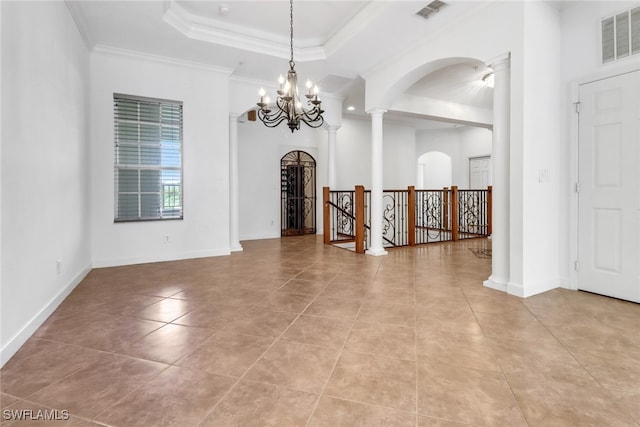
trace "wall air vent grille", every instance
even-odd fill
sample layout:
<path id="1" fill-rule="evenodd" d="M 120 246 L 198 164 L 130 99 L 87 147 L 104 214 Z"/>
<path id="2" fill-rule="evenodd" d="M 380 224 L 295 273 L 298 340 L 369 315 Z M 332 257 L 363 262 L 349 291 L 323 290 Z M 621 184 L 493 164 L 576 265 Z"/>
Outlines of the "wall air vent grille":
<path id="1" fill-rule="evenodd" d="M 446 6 L 446 3 L 442 1 L 436 0 L 435 0 L 417 12 L 416 15 L 417 15 L 425 19 L 427 19 L 433 14 L 437 13 L 442 7 Z"/>
<path id="2" fill-rule="evenodd" d="M 623 12 L 614 16 L 603 19 L 601 23 L 602 45 L 602 62 L 606 63 L 614 61 L 636 54 L 640 53 L 640 6 L 636 8 Z"/>

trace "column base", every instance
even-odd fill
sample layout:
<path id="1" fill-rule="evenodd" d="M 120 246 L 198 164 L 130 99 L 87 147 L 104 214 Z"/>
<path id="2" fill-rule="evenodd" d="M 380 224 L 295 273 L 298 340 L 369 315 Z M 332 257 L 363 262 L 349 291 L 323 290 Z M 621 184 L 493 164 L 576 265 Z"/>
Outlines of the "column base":
<path id="1" fill-rule="evenodd" d="M 238 243 L 239 244 L 232 244 L 230 248 L 230 251 L 233 252 L 241 252 L 243 251 L 243 247 Z"/>
<path id="2" fill-rule="evenodd" d="M 386 255 L 389 253 L 387 251 L 382 248 L 371 248 L 367 250 L 364 252 L 368 255 L 375 256 L 381 256 Z"/>

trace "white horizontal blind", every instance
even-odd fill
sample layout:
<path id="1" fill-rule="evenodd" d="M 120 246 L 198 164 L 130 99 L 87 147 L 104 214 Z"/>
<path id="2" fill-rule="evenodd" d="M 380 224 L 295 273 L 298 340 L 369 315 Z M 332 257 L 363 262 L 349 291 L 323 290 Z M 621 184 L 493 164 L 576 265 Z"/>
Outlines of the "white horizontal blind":
<path id="1" fill-rule="evenodd" d="M 144 98 L 118 94 L 114 94 L 115 184 L 115 222 L 183 218 L 182 151 L 182 133 L 183 115 L 181 102 Z"/>

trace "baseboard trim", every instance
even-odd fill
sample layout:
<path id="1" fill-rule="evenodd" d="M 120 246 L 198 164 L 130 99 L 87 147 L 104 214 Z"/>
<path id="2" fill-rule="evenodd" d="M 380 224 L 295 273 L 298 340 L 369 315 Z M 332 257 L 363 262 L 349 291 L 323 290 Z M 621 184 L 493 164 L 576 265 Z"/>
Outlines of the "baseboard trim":
<path id="1" fill-rule="evenodd" d="M 87 275 L 91 271 L 91 267 L 87 266 L 47 304 L 34 316 L 13 336 L 0 349 L 0 367 L 4 366 L 5 363 L 10 360 L 13 356 L 58 307 L 62 302 L 76 287 Z"/>
<path id="2" fill-rule="evenodd" d="M 525 298 L 539 294 L 559 287 L 559 279 L 547 281 L 524 285 L 519 283 L 509 282 L 507 286 L 507 293 L 523 298 Z"/>
<path id="3" fill-rule="evenodd" d="M 277 233 L 266 233 L 264 234 L 259 234 L 247 235 L 241 236 L 240 241 L 249 240 L 258 240 L 271 239 L 282 238 L 281 234 Z"/>
<path id="4" fill-rule="evenodd" d="M 503 292 L 507 292 L 507 286 L 506 284 L 495 282 L 490 278 L 483 282 L 483 286 L 492 289 L 497 290 Z"/>
<path id="5" fill-rule="evenodd" d="M 198 251 L 179 253 L 156 255 L 140 257 L 126 258 L 120 258 L 96 260 L 93 261 L 94 268 L 98 268 L 118 266 L 139 264 L 159 262 L 175 261 L 179 260 L 230 255 L 232 249 L 228 248 L 220 248 L 206 251 Z"/>

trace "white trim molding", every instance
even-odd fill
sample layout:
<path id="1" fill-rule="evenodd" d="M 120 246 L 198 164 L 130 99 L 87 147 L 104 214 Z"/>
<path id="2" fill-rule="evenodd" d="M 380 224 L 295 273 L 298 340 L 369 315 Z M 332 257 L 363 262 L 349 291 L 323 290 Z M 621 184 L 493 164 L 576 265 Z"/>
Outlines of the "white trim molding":
<path id="1" fill-rule="evenodd" d="M 25 343 L 47 319 L 58 307 L 71 292 L 75 289 L 91 270 L 91 266 L 86 266 L 75 278 L 56 295 L 12 337 L 8 339 L 5 345 L 0 348 L 0 367 L 2 367 Z"/>

